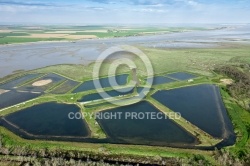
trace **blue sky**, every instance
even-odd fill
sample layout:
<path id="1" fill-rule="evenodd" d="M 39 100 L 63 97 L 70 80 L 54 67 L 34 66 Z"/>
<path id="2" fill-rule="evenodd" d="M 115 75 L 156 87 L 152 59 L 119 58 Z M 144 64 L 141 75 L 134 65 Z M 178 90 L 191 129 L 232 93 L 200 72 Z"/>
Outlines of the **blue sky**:
<path id="1" fill-rule="evenodd" d="M 101 0 L 56 0 L 52 1 L 46 0 L 0 0 L 0 23 L 36 23 L 40 24 L 44 23 L 49 24 L 160 24 L 177 23 L 181 24 L 196 23 L 250 23 L 250 0 L 150 0 Z"/>

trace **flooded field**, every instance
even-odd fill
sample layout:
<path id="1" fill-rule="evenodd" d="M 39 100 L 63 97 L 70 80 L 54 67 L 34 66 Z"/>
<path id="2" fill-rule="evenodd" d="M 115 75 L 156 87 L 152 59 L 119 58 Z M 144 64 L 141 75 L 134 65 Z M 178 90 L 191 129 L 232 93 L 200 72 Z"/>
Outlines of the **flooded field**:
<path id="1" fill-rule="evenodd" d="M 72 119 L 74 120 L 68 118 L 68 113 L 72 112 L 75 113 L 80 111 L 80 108 L 75 105 L 71 104 L 61 104 L 53 102 L 48 102 L 50 103 L 45 103 L 30 107 L 14 113 L 7 115 L 4 119 L 7 123 L 9 125 L 16 128 L 24 134 L 32 135 L 37 136 L 50 136 L 73 137 L 87 137 L 90 133 L 86 122 L 81 119 Z"/>
<path id="2" fill-rule="evenodd" d="M 72 80 L 67 80 L 67 81 L 63 83 L 51 91 L 50 93 L 57 94 L 63 94 L 68 92 L 79 84 L 80 83 Z"/>
<path id="3" fill-rule="evenodd" d="M 121 141 L 125 143 L 141 144 L 154 145 L 167 145 L 176 144 L 183 145 L 187 144 L 191 145 L 196 143 L 196 139 L 183 129 L 176 124 L 172 120 L 166 119 L 160 119 L 146 118 L 145 113 L 157 113 L 160 111 L 149 103 L 144 101 L 138 103 L 127 106 L 120 107 L 100 112 L 103 117 L 107 113 L 117 114 L 122 111 L 121 118 L 113 118 L 108 119 L 102 118 L 97 118 L 98 123 L 100 124 L 107 135 L 112 139 Z M 141 112 L 145 117 L 141 119 L 130 118 L 125 115 L 133 112 Z"/>
<path id="4" fill-rule="evenodd" d="M 204 84 L 206 85 L 200 85 L 188 87 L 181 88 L 172 90 L 161 90 L 155 93 L 152 97 L 167 107 L 176 112 L 180 112 L 183 118 L 184 118 L 201 129 L 215 137 L 220 138 L 228 138 L 234 135 L 233 126 L 227 114 L 225 107 L 221 98 L 219 88 L 214 85 L 210 85 Z M 236 139 L 233 136 L 232 139 Z"/>
<path id="5" fill-rule="evenodd" d="M 85 91 L 96 89 L 94 83 L 94 81 L 92 80 L 88 80 L 90 81 L 87 81 L 82 84 L 74 90 L 73 89 L 73 93 L 75 93 Z M 125 85 L 127 82 L 128 74 L 125 74 L 121 75 L 113 76 L 116 80 L 118 85 Z M 100 78 L 99 80 L 102 88 L 112 87 L 111 86 L 109 81 L 109 77 L 105 78 Z"/>

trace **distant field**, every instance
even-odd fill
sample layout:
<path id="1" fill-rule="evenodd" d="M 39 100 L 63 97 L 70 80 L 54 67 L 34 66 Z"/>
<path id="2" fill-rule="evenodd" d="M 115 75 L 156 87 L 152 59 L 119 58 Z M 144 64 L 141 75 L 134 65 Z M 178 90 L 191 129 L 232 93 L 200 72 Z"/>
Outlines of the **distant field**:
<path id="1" fill-rule="evenodd" d="M 148 27 L 144 28 L 140 27 L 113 27 L 91 26 L 76 26 L 72 27 L 70 26 L 66 27 L 60 26 L 62 27 L 53 26 L 33 27 L 11 26 L 0 26 L 0 44 L 22 43 L 29 42 L 45 41 L 66 40 L 73 40 L 99 38 L 121 37 L 132 36 L 137 36 L 155 34 L 169 33 L 178 32 L 198 30 L 206 30 L 206 28 L 196 28 L 189 27 L 191 28 L 173 27 L 166 28 Z"/>

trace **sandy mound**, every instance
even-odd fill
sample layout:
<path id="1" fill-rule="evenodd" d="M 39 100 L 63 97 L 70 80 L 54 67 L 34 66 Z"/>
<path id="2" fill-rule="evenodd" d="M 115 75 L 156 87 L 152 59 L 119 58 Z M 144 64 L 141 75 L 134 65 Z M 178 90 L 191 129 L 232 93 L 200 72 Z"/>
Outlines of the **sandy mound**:
<path id="1" fill-rule="evenodd" d="M 47 79 L 45 80 L 40 80 L 33 83 L 32 86 L 43 86 L 48 84 L 52 82 L 52 80 L 51 79 Z"/>
<path id="2" fill-rule="evenodd" d="M 231 85 L 233 82 L 233 80 L 231 79 L 220 79 L 220 83 L 221 82 L 227 85 Z"/>
<path id="3" fill-rule="evenodd" d="M 0 95 L 4 93 L 9 92 L 9 90 L 0 89 Z"/>

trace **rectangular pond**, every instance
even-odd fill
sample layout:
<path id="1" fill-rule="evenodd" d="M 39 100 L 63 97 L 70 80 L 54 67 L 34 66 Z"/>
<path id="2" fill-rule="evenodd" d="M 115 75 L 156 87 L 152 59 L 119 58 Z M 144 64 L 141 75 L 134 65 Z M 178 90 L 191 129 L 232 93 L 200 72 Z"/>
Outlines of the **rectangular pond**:
<path id="1" fill-rule="evenodd" d="M 181 113 L 182 117 L 206 132 L 213 136 L 217 138 L 227 138 L 234 135 L 233 128 L 232 124 L 228 116 L 223 102 L 221 98 L 219 88 L 214 85 L 205 84 L 203 85 L 199 85 L 181 88 L 170 90 L 161 90 L 152 95 L 152 97 L 167 107 L 176 112 Z"/>
<path id="2" fill-rule="evenodd" d="M 95 93 L 83 96 L 82 98 L 77 101 L 79 102 L 87 102 L 91 101 L 98 100 L 106 98 L 116 97 L 125 95 L 132 94 L 134 92 L 134 88 L 121 88 L 123 89 L 119 89 L 122 91 L 113 90 L 97 93 Z"/>
<path id="3" fill-rule="evenodd" d="M 108 137 L 119 142 L 136 144 L 157 145 L 169 145 L 173 144 L 178 145 L 176 144 L 185 145 L 192 145 L 196 144 L 196 138 L 191 135 L 173 121 L 169 119 L 163 118 L 162 119 L 158 118 L 155 119 L 147 116 L 147 114 L 158 114 L 164 115 L 159 110 L 149 103 L 145 101 L 141 101 L 141 102 L 127 106 L 124 106 L 103 111 L 100 112 L 100 116 L 97 116 L 97 121 L 106 133 Z M 139 118 L 134 118 L 127 116 L 133 114 L 137 114 Z"/>
<path id="4" fill-rule="evenodd" d="M 103 88 L 111 87 L 111 85 L 109 81 L 109 79 L 114 79 L 116 80 L 118 85 L 126 85 L 128 77 L 128 74 L 121 74 L 123 75 L 111 76 L 113 77 L 100 78 L 99 80 L 102 87 Z M 90 81 L 86 81 L 83 83 L 78 87 L 74 90 L 73 89 L 73 93 L 75 93 L 85 91 L 96 89 L 94 83 L 94 81 L 92 80 L 88 80 Z"/>
<path id="5" fill-rule="evenodd" d="M 5 116 L 3 120 L 13 127 L 13 126 L 20 132 L 24 135 L 37 136 L 51 136 L 52 138 L 56 136 L 65 137 L 85 137 L 89 136 L 90 132 L 87 125 L 85 121 L 81 119 L 70 119 L 68 115 L 71 112 L 75 114 L 80 112 L 80 108 L 73 104 L 61 104 L 54 102 L 49 102 L 45 103 L 26 108 L 17 112 L 12 113 L 6 116 Z"/>
<path id="6" fill-rule="evenodd" d="M 43 94 L 37 93 L 22 92 L 18 92 L 14 90 L 11 90 L 11 91 L 1 94 L 0 95 L 0 109 L 1 109 L 14 105 L 30 100 L 38 97 Z"/>
<path id="7" fill-rule="evenodd" d="M 13 89 L 19 85 L 20 85 L 30 80 L 37 78 L 38 77 L 42 75 L 40 74 L 28 74 L 23 76 L 22 76 L 18 78 L 12 80 L 6 83 L 0 85 L 0 89 L 4 89 L 8 90 Z"/>
<path id="8" fill-rule="evenodd" d="M 147 81 L 148 83 L 153 80 L 153 84 L 151 85 L 156 85 L 168 83 L 174 82 L 175 80 L 162 76 L 154 76 L 156 77 L 149 78 Z"/>
<path id="9" fill-rule="evenodd" d="M 59 75 L 52 73 L 50 73 L 26 85 L 20 87 L 16 90 L 22 91 L 35 92 L 43 92 L 56 85 L 59 83 L 64 81 L 67 80 L 66 78 Z M 43 81 L 45 80 L 50 80 L 52 81 L 48 83 L 43 85 L 34 86 L 34 82 L 35 83 L 39 81 Z"/>
<path id="10" fill-rule="evenodd" d="M 167 74 L 166 76 L 174 79 L 181 80 L 186 80 L 196 78 L 197 76 L 193 74 L 182 72 L 176 72 L 178 73 Z"/>
<path id="11" fill-rule="evenodd" d="M 53 89 L 50 93 L 57 94 L 63 94 L 68 92 L 79 84 L 80 83 L 72 80 L 67 80 L 67 81 L 63 83 L 57 87 Z"/>

